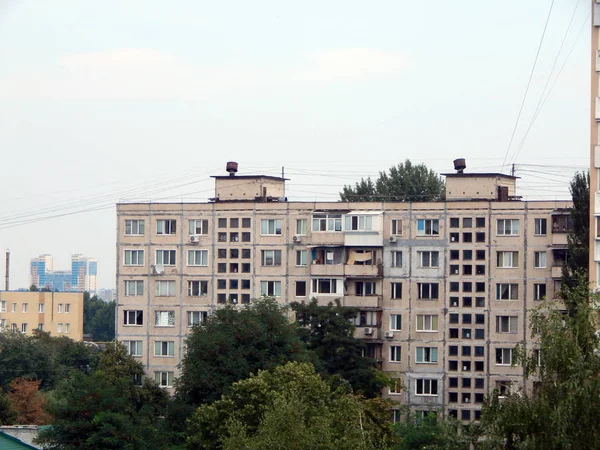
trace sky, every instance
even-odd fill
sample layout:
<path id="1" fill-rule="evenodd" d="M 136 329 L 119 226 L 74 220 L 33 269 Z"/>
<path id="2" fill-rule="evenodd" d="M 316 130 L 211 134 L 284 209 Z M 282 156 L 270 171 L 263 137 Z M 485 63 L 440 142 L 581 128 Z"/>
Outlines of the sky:
<path id="1" fill-rule="evenodd" d="M 526 199 L 569 199 L 568 184 L 574 173 L 589 166 L 590 0 L 532 0 L 429 2 L 401 0 L 356 1 L 352 0 L 256 1 L 150 0 L 0 0 L 0 249 L 11 249 L 10 289 L 29 286 L 29 259 L 43 253 L 52 253 L 59 269 L 70 269 L 70 254 L 79 253 L 98 259 L 98 288 L 115 287 L 117 201 L 206 201 L 214 189 L 210 175 L 224 174 L 226 161 L 239 161 L 241 174 L 279 175 L 284 167 L 290 200 L 337 200 L 342 187 L 408 159 L 441 172 L 452 171 L 452 159 L 467 158 L 467 171 L 505 171 L 515 164 L 519 192 Z"/>

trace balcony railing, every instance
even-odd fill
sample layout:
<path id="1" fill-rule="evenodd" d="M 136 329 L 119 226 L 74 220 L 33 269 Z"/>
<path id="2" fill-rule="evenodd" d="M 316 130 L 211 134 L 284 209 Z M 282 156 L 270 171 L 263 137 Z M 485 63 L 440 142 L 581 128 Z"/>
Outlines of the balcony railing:
<path id="1" fill-rule="evenodd" d="M 382 295 L 369 295 L 365 296 L 351 295 L 345 295 L 343 298 L 343 306 L 362 308 L 360 309 L 368 308 L 377 309 L 382 307 Z"/>

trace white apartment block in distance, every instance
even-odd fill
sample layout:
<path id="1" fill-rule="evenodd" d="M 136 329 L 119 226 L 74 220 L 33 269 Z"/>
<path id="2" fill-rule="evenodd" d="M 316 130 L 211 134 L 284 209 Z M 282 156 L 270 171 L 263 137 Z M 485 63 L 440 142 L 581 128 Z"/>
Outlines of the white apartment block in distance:
<path id="1" fill-rule="evenodd" d="M 503 393 L 526 382 L 522 368 L 511 366 L 514 344 L 530 340 L 528 311 L 558 291 L 569 226 L 569 201 L 521 201 L 515 191 L 516 177 L 495 173 L 464 173 L 464 160 L 456 160 L 457 173 L 446 174 L 446 202 L 365 202 L 292 202 L 285 197 L 285 178 L 236 175 L 237 163 L 228 163 L 229 176 L 215 176 L 215 196 L 205 203 L 118 203 L 117 336 L 144 365 L 148 375 L 167 388 L 172 388 L 190 328 L 227 302 L 243 304 L 263 295 L 274 296 L 283 305 L 316 297 L 323 306 L 335 299 L 360 310 L 355 319 L 356 335 L 367 342 L 367 355 L 377 360 L 380 368 L 402 379 L 403 389 L 385 389 L 383 396 L 411 406 L 417 412 L 436 410 L 466 420 L 478 420 L 484 395 L 496 387 Z"/>

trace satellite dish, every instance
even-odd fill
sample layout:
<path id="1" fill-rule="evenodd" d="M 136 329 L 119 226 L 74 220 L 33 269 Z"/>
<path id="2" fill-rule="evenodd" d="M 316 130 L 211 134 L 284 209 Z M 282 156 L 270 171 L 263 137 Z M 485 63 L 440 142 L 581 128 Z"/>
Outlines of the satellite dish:
<path id="1" fill-rule="evenodd" d="M 158 275 L 162 275 L 164 273 L 165 269 L 163 265 L 162 264 L 158 264 L 154 266 L 154 273 Z"/>

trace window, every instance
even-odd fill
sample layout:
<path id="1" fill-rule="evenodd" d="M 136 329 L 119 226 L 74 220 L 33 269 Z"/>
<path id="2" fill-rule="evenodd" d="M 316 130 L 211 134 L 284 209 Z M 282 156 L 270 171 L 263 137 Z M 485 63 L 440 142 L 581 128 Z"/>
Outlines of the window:
<path id="1" fill-rule="evenodd" d="M 401 362 L 401 347 L 399 346 L 390 346 L 390 362 Z"/>
<path id="2" fill-rule="evenodd" d="M 237 218 L 230 218 L 230 228 L 239 228 L 239 219 Z"/>
<path id="3" fill-rule="evenodd" d="M 497 251 L 497 268 L 519 268 L 519 253 L 516 251 Z"/>
<path id="4" fill-rule="evenodd" d="M 360 311 L 354 319 L 354 325 L 358 327 L 365 327 L 378 326 L 379 320 L 377 311 Z"/>
<path id="5" fill-rule="evenodd" d="M 463 218 L 463 228 L 471 228 L 472 226 L 472 218 Z"/>
<path id="6" fill-rule="evenodd" d="M 417 236 L 434 235 L 439 235 L 439 219 L 417 219 Z"/>
<path id="7" fill-rule="evenodd" d="M 533 285 L 534 293 L 533 291 L 534 299 L 534 300 L 538 301 L 543 300 L 546 298 L 546 284 L 542 283 L 538 284 L 537 283 Z"/>
<path id="8" fill-rule="evenodd" d="M 545 218 L 538 218 L 534 219 L 534 234 L 540 236 L 546 235 L 547 233 L 547 219 Z"/>
<path id="9" fill-rule="evenodd" d="M 296 289 L 295 296 L 298 297 L 305 297 L 306 295 L 306 281 L 297 281 L 296 284 Z"/>
<path id="10" fill-rule="evenodd" d="M 57 323 L 57 333 L 59 334 L 63 333 L 63 323 Z M 13 324 L 13 326 L 15 325 L 17 324 Z"/>
<path id="11" fill-rule="evenodd" d="M 170 357 L 174 356 L 174 341 L 155 341 L 155 349 L 154 356 L 163 356 Z"/>
<path id="12" fill-rule="evenodd" d="M 439 287 L 438 283 L 417 283 L 418 291 L 418 299 L 439 299 Z"/>
<path id="13" fill-rule="evenodd" d="M 124 266 L 144 266 L 144 250 L 124 250 Z"/>
<path id="14" fill-rule="evenodd" d="M 188 296 L 206 296 L 208 292 L 208 281 L 204 280 L 188 280 Z"/>
<path id="15" fill-rule="evenodd" d="M 218 218 L 218 228 L 227 228 L 227 218 Z"/>
<path id="16" fill-rule="evenodd" d="M 485 260 L 485 250 L 476 250 L 476 259 L 479 260 Z"/>
<path id="17" fill-rule="evenodd" d="M 497 235 L 509 236 L 513 236 L 518 235 L 519 231 L 519 219 L 497 219 Z"/>
<path id="18" fill-rule="evenodd" d="M 403 223 L 402 219 L 392 219 L 391 222 L 391 235 L 400 236 L 403 234 Z"/>
<path id="19" fill-rule="evenodd" d="M 514 283 L 496 283 L 496 300 L 518 300 L 518 284 Z"/>
<path id="20" fill-rule="evenodd" d="M 171 266 L 176 265 L 176 250 L 156 250 L 156 265 L 169 265 Z"/>
<path id="21" fill-rule="evenodd" d="M 402 392 L 402 381 L 399 379 L 395 379 L 392 387 L 389 388 L 389 393 L 392 394 L 401 394 Z"/>
<path id="22" fill-rule="evenodd" d="M 175 326 L 175 312 L 172 310 L 165 311 L 155 311 L 155 327 L 168 327 Z"/>
<path id="23" fill-rule="evenodd" d="M 356 281 L 355 284 L 355 294 L 358 296 L 365 296 L 376 295 L 376 283 L 368 281 Z"/>
<path id="24" fill-rule="evenodd" d="M 350 231 L 372 231 L 372 216 L 368 215 L 349 215 L 345 217 L 345 230 Z"/>
<path id="25" fill-rule="evenodd" d="M 11 308 L 11 312 L 15 313 L 17 308 L 17 303 L 12 303 Z"/>
<path id="26" fill-rule="evenodd" d="M 546 252 L 542 251 L 538 251 L 534 252 L 534 267 L 537 268 L 546 268 L 547 266 Z"/>
<path id="27" fill-rule="evenodd" d="M 70 303 L 66 303 L 65 306 L 65 313 L 70 313 Z"/>
<path id="28" fill-rule="evenodd" d="M 155 381 L 160 387 L 164 387 L 169 388 L 173 386 L 174 374 L 174 372 L 170 371 L 158 371 L 160 372 L 155 372 Z"/>
<path id="29" fill-rule="evenodd" d="M 242 218 L 242 228 L 250 228 L 251 226 L 251 219 L 249 218 Z"/>
<path id="30" fill-rule="evenodd" d="M 26 323 L 22 323 L 21 326 L 21 331 L 22 333 L 26 333 L 28 329 L 28 324 Z"/>
<path id="31" fill-rule="evenodd" d="M 125 220 L 125 235 L 130 236 L 140 236 L 144 235 L 145 231 L 145 224 L 144 220 Z"/>
<path id="32" fill-rule="evenodd" d="M 139 326 L 143 325 L 143 311 L 139 310 L 124 310 L 124 320 L 123 324 L 126 325 L 132 325 Z"/>
<path id="33" fill-rule="evenodd" d="M 281 295 L 281 281 L 261 281 L 261 296 L 280 297 Z"/>
<path id="34" fill-rule="evenodd" d="M 308 226 L 307 225 L 307 219 L 296 219 L 296 232 L 294 232 L 298 235 L 306 235 Z"/>
<path id="35" fill-rule="evenodd" d="M 393 282 L 390 284 L 391 288 L 391 298 L 394 299 L 401 299 L 402 297 L 402 283 L 400 282 Z"/>
<path id="36" fill-rule="evenodd" d="M 190 327 L 200 324 L 201 324 L 207 319 L 208 313 L 205 311 L 188 311 L 187 314 L 187 326 Z"/>
<path id="37" fill-rule="evenodd" d="M 417 315 L 417 331 L 438 331 L 438 315 Z"/>
<path id="38" fill-rule="evenodd" d="M 392 251 L 391 254 L 391 263 L 392 267 L 397 268 L 402 268 L 402 251 Z"/>
<path id="39" fill-rule="evenodd" d="M 174 280 L 157 280 L 155 285 L 156 287 L 156 296 L 176 296 L 176 285 Z"/>
<path id="40" fill-rule="evenodd" d="M 261 219 L 261 235 L 282 235 L 282 219 Z"/>
<path id="41" fill-rule="evenodd" d="M 435 268 L 439 267 L 439 251 L 419 251 L 418 255 L 420 267 L 425 268 Z"/>
<path id="42" fill-rule="evenodd" d="M 142 341 L 140 340 L 135 340 L 131 341 L 127 340 L 129 341 L 123 341 L 123 344 L 125 347 L 128 355 L 132 356 L 136 356 L 139 357 L 143 355 L 142 345 Z"/>
<path id="43" fill-rule="evenodd" d="M 438 351 L 437 347 L 416 347 L 416 363 L 438 363 Z"/>
<path id="44" fill-rule="evenodd" d="M 3 300 L 4 301 L 0 301 L 0 312 L 6 312 L 7 310 L 7 301 Z M 42 305 L 41 303 L 40 305 Z M 43 312 L 42 310 L 41 312 Z"/>
<path id="45" fill-rule="evenodd" d="M 23 303 L 22 306 L 22 313 L 27 313 L 28 311 L 28 303 Z"/>
<path id="46" fill-rule="evenodd" d="M 281 264 L 282 254 L 281 250 L 262 250 L 261 253 L 262 266 L 280 266 Z"/>
<path id="47" fill-rule="evenodd" d="M 63 304 L 58 304 L 57 307 L 57 313 L 63 313 Z"/>
<path id="48" fill-rule="evenodd" d="M 38 306 L 38 313 L 44 313 L 45 305 L 44 303 L 39 303 Z M 4 310 L 3 308 L 2 312 L 5 312 L 5 306 L 4 304 Z"/>
<path id="49" fill-rule="evenodd" d="M 512 365 L 513 348 L 497 348 L 496 351 L 496 365 Z"/>
<path id="50" fill-rule="evenodd" d="M 401 329 L 401 315 L 399 314 L 391 314 L 390 317 L 390 330 L 393 331 L 400 331 Z"/>
<path id="51" fill-rule="evenodd" d="M 208 266 L 208 250 L 188 250 L 188 266 Z"/>
<path id="52" fill-rule="evenodd" d="M 318 279 L 312 279 L 312 292 L 316 294 L 333 294 L 337 293 L 337 285 L 338 279 L 328 279 L 320 278 Z"/>
<path id="53" fill-rule="evenodd" d="M 306 266 L 307 264 L 307 251 L 305 250 L 297 250 L 296 253 L 296 266 Z"/>
<path id="54" fill-rule="evenodd" d="M 438 394 L 438 380 L 432 379 L 416 379 L 416 395 L 427 395 L 432 396 Z"/>
<path id="55" fill-rule="evenodd" d="M 144 284 L 142 280 L 125 280 L 124 283 L 124 296 L 140 296 L 144 294 L 143 286 Z"/>
<path id="56" fill-rule="evenodd" d="M 157 220 L 157 234 L 160 235 L 172 235 L 176 234 L 176 220 L 164 220 L 161 219 Z"/>
<path id="57" fill-rule="evenodd" d="M 341 214 L 314 214 L 312 221 L 313 225 L 312 227 L 312 231 L 317 232 L 321 231 L 322 232 L 328 231 L 333 232 L 338 232 L 342 231 L 342 218 Z"/>
<path id="58" fill-rule="evenodd" d="M 450 228 L 459 228 L 460 224 L 460 219 L 456 217 L 452 217 L 454 218 L 450 218 Z"/>
<path id="59" fill-rule="evenodd" d="M 202 219 L 193 219 L 189 221 L 189 235 L 208 235 L 208 220 Z"/>
<path id="60" fill-rule="evenodd" d="M 70 323 L 65 323 L 64 326 L 65 327 L 64 330 L 65 333 L 68 334 L 70 333 Z"/>
<path id="61" fill-rule="evenodd" d="M 511 334 L 517 333 L 518 320 L 517 316 L 496 316 L 496 332 L 501 333 L 513 333 Z"/>

